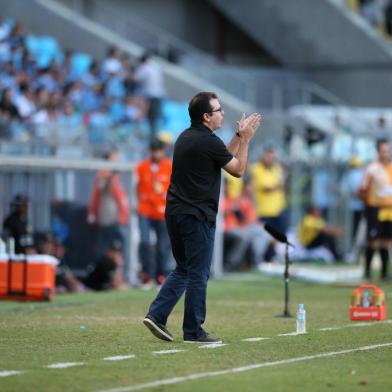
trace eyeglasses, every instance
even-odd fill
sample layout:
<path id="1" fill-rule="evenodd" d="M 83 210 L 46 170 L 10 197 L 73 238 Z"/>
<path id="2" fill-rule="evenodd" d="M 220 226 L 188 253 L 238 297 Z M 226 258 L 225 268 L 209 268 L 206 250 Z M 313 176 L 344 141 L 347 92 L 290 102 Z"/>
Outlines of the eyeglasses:
<path id="1" fill-rule="evenodd" d="M 222 107 L 220 107 L 214 110 L 211 110 L 211 113 L 218 112 L 223 112 L 223 111 Z"/>

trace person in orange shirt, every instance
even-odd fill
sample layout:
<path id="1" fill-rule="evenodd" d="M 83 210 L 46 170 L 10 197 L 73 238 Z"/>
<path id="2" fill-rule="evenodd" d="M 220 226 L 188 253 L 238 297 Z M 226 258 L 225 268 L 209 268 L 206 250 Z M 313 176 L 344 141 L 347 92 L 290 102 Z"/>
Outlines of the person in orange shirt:
<path id="1" fill-rule="evenodd" d="M 257 212 L 252 197 L 252 185 L 249 181 L 245 181 L 243 186 L 241 195 L 237 197 L 229 197 L 226 192 L 225 198 L 223 203 L 224 219 L 224 235 L 225 241 L 224 262 L 228 270 L 237 269 L 246 258 L 249 263 L 250 267 L 256 267 L 260 263 L 269 243 L 269 237 L 258 220 Z"/>
<path id="2" fill-rule="evenodd" d="M 111 170 L 99 170 L 95 178 L 88 208 L 88 215 L 87 219 L 89 224 L 96 225 L 97 231 L 95 250 L 96 259 L 100 258 L 114 240 L 120 240 L 124 245 L 126 226 L 129 220 L 129 215 L 130 211 L 128 197 L 122 185 L 119 173 Z M 118 150 L 112 149 L 103 156 L 108 162 L 114 162 L 118 160 Z"/>
<path id="3" fill-rule="evenodd" d="M 146 288 L 151 286 L 154 278 L 158 285 L 162 284 L 168 272 L 167 267 L 170 249 L 170 245 L 164 216 L 166 204 L 166 196 L 170 181 L 172 166 L 171 160 L 166 155 L 166 147 L 165 143 L 155 138 L 150 145 L 150 157 L 140 162 L 136 167 L 137 179 L 138 212 L 140 233 L 140 242 L 139 253 L 142 266 L 141 279 Z M 150 233 L 152 229 L 156 236 L 155 263 L 152 262 L 150 242 Z"/>

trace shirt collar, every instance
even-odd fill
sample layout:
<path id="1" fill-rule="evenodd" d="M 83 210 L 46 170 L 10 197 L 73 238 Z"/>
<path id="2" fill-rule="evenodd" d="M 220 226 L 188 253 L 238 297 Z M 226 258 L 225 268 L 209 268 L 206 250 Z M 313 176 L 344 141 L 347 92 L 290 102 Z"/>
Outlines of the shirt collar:
<path id="1" fill-rule="evenodd" d="M 212 134 L 213 134 L 213 131 L 204 125 L 205 124 L 199 123 L 193 123 L 192 122 L 191 127 L 201 131 L 207 131 Z"/>

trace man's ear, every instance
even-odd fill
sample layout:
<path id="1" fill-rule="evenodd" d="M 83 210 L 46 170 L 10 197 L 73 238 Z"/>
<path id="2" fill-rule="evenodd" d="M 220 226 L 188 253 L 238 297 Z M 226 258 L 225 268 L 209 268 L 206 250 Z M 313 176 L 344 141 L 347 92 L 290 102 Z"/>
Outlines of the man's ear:
<path id="1" fill-rule="evenodd" d="M 209 122 L 210 117 L 208 113 L 204 113 L 203 116 L 203 120 Z"/>

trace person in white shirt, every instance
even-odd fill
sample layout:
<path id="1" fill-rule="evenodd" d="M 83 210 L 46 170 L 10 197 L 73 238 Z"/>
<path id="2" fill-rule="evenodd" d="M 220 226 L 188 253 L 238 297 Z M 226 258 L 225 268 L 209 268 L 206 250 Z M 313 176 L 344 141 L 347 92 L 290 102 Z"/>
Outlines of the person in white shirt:
<path id="1" fill-rule="evenodd" d="M 20 87 L 20 94 L 18 94 L 15 98 L 15 99 L 14 103 L 17 108 L 20 115 L 23 119 L 28 119 L 35 113 L 36 109 L 35 102 L 34 104 L 32 93 L 29 89 L 29 88 L 26 84 L 22 84 Z"/>
<path id="2" fill-rule="evenodd" d="M 152 141 L 157 131 L 158 120 L 161 115 L 161 110 L 162 100 L 165 95 L 165 91 L 163 77 L 161 68 L 157 61 L 153 59 L 149 53 L 147 53 L 141 57 L 139 64 L 135 71 L 134 78 L 137 84 L 138 93 L 148 101 L 149 106 L 147 116 L 150 127 L 150 135 Z"/>
<path id="3" fill-rule="evenodd" d="M 120 53 L 118 49 L 118 48 L 113 46 L 108 49 L 107 55 L 102 65 L 102 70 L 105 76 L 107 76 L 110 74 L 120 75 L 123 71 L 123 67 L 121 62 L 120 59 Z"/>

